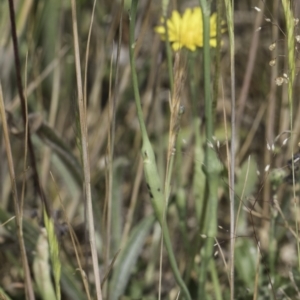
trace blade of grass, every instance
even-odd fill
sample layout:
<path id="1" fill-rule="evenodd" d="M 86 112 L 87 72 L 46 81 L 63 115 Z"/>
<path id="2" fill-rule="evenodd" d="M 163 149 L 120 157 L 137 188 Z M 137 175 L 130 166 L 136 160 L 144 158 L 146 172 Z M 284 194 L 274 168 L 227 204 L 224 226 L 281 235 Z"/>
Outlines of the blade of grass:
<path id="1" fill-rule="evenodd" d="M 47 237 L 49 246 L 50 254 L 50 258 L 53 270 L 53 274 L 55 286 L 56 299 L 59 300 L 61 299 L 60 278 L 61 278 L 61 264 L 59 256 L 59 250 L 58 241 L 55 232 L 54 224 L 53 219 L 48 217 L 46 212 L 44 208 L 44 220 L 47 233 Z"/>
<path id="2" fill-rule="evenodd" d="M 149 231 L 153 225 L 155 220 L 153 216 L 150 216 L 145 218 L 133 229 L 127 242 L 124 248 L 121 252 L 118 258 L 110 285 L 110 299 L 115 300 L 120 299 L 120 296 L 123 295 L 130 277 L 131 272 L 135 265 L 139 254 L 147 236 Z"/>
<path id="3" fill-rule="evenodd" d="M 35 250 L 35 254 L 34 259 L 32 264 L 32 268 L 35 280 L 35 284 L 37 288 L 39 296 L 43 300 L 58 300 L 56 296 L 52 281 L 51 274 L 51 267 L 49 263 L 49 238 L 47 241 L 47 233 L 45 228 L 41 228 L 37 241 Z M 44 214 L 47 218 L 47 214 L 44 208 Z M 48 218 L 45 222 L 47 223 Z"/>
<path id="4" fill-rule="evenodd" d="M 61 90 L 61 78 L 62 70 L 61 65 L 62 64 L 58 63 L 54 70 L 53 74 L 53 78 L 51 96 L 51 101 L 49 114 L 48 119 L 49 124 L 53 129 L 55 126 L 59 104 L 59 98 Z M 41 178 L 43 186 L 47 186 L 48 176 L 49 176 L 50 162 L 51 157 L 52 153 L 51 149 L 45 147 L 42 161 L 41 166 L 42 173 Z M 59 34 L 57 39 L 55 43 L 55 50 L 57 54 L 56 57 L 59 60 L 58 52 L 60 48 L 61 42 L 61 30 L 59 30 Z M 62 22 L 62 16 L 59 19 L 60 25 Z"/>
<path id="5" fill-rule="evenodd" d="M 212 278 L 214 290 L 215 295 L 215 299 L 217 300 L 221 300 L 223 299 L 221 289 L 221 287 L 217 270 L 216 264 L 214 260 L 210 260 L 209 269 L 210 269 L 210 273 Z"/>
<path id="6" fill-rule="evenodd" d="M 77 158 L 72 152 L 71 148 L 64 142 L 63 138 L 59 137 L 55 131 L 49 126 L 45 123 L 42 123 L 36 132 L 40 139 L 56 153 L 63 162 L 74 179 L 79 186 L 82 184 L 82 177 L 83 179 L 82 170 L 80 164 Z"/>

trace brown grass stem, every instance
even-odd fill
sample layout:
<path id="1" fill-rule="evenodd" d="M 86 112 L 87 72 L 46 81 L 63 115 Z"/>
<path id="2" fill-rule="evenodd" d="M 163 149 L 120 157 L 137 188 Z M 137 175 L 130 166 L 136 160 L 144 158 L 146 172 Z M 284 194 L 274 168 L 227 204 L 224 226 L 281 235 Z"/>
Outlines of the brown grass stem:
<path id="1" fill-rule="evenodd" d="M 84 79 L 84 95 L 83 100 L 84 98 L 84 106 L 86 111 L 87 105 L 87 80 L 88 64 L 89 52 L 91 36 L 93 23 L 95 11 L 97 1 L 95 0 L 94 0 L 93 4 L 93 8 L 92 10 L 90 23 L 88 35 L 86 51 L 85 56 L 85 60 Z"/>
<path id="2" fill-rule="evenodd" d="M 122 239 L 120 245 L 122 249 L 125 245 L 129 235 L 130 229 L 132 225 L 134 213 L 137 202 L 138 195 L 138 191 L 142 181 L 143 175 L 143 160 L 140 156 L 139 160 L 135 178 L 133 186 L 132 194 L 131 195 L 130 204 L 126 218 L 126 223 L 125 221 L 124 229 L 122 235 Z"/>
<path id="3" fill-rule="evenodd" d="M 256 134 L 258 130 L 262 120 L 265 114 L 267 107 L 267 103 L 265 103 L 263 102 L 260 106 L 260 107 L 255 118 L 249 131 L 244 142 L 241 147 L 240 150 L 237 155 L 237 159 L 239 162 L 244 160 L 246 155 L 249 150 L 249 149 L 255 138 Z"/>
<path id="4" fill-rule="evenodd" d="M 1 82 L 0 84 L 0 113 L 2 121 L 3 132 L 4 136 L 4 142 L 6 150 L 8 163 L 11 182 L 14 207 L 16 224 L 18 239 L 21 255 L 21 259 L 23 267 L 24 274 L 25 280 L 25 292 L 27 300 L 34 300 L 35 298 L 31 278 L 26 251 L 23 235 L 22 216 L 20 209 L 20 200 L 19 202 L 17 187 L 15 178 L 16 178 L 15 174 L 13 158 L 8 129 L 8 126 L 6 116 L 3 96 Z M 26 125 L 26 119 L 25 122 Z"/>
<path id="5" fill-rule="evenodd" d="M 257 13 L 253 29 L 253 32 L 249 52 L 249 56 L 247 60 L 247 64 L 244 78 L 243 83 L 239 97 L 237 101 L 238 105 L 237 113 L 236 118 L 236 132 L 237 142 L 239 145 L 239 140 L 238 140 L 241 121 L 244 115 L 244 111 L 250 87 L 252 76 L 254 69 L 256 58 L 258 48 L 259 44 L 260 32 L 257 32 L 257 30 L 261 25 L 264 19 L 264 6 L 265 6 L 263 1 L 259 1 L 258 7 L 261 11 Z M 238 160 L 236 163 L 238 164 Z"/>
<path id="6" fill-rule="evenodd" d="M 110 125 L 110 129 L 108 133 L 108 143 L 107 147 L 108 157 L 108 176 L 107 203 L 108 201 L 107 210 L 107 224 L 106 237 L 107 239 L 106 244 L 106 248 L 105 267 L 107 271 L 110 258 L 111 236 L 112 208 L 113 184 L 114 176 L 113 167 L 114 152 L 115 138 L 116 116 L 117 102 L 119 94 L 119 64 L 122 39 L 123 14 L 122 12 L 124 9 L 124 0 L 122 0 L 120 9 L 121 9 L 119 24 L 119 35 L 117 47 L 117 53 L 115 61 L 115 77 L 114 81 L 113 96 L 112 93 L 112 86 L 113 56 L 111 60 L 109 87 L 109 108 L 108 121 Z M 105 285 L 105 294 L 109 299 L 108 290 L 108 285 Z"/>
<path id="7" fill-rule="evenodd" d="M 84 176 L 84 187 L 86 203 L 87 211 L 88 228 L 89 234 L 89 239 L 91 250 L 93 269 L 94 276 L 95 280 L 96 294 L 98 300 L 102 300 L 101 285 L 100 276 L 95 238 L 94 218 L 93 213 L 90 180 L 90 168 L 88 152 L 87 129 L 87 120 L 86 111 L 84 105 L 81 71 L 80 60 L 79 43 L 77 25 L 76 4 L 75 0 L 71 0 L 72 10 L 72 20 L 73 30 L 74 46 L 75 58 L 76 76 L 77 82 L 78 102 L 80 125 L 81 137 L 82 157 Z"/>
<path id="8" fill-rule="evenodd" d="M 21 104 L 22 117 L 23 121 L 24 127 L 26 126 L 26 104 L 23 91 L 21 75 L 21 67 L 19 55 L 18 43 L 16 29 L 16 25 L 14 7 L 13 0 L 8 0 L 11 25 L 12 41 L 13 41 L 14 57 L 16 73 L 16 79 L 19 96 Z M 30 133 L 30 128 L 25 129 L 28 131 L 28 149 L 30 157 L 32 170 L 33 170 L 33 178 L 35 189 L 41 200 L 43 205 L 44 205 L 48 215 L 50 215 L 50 207 L 45 196 L 41 186 L 37 169 L 36 160 L 33 146 Z"/>
<path id="9" fill-rule="evenodd" d="M 174 160 L 176 145 L 178 134 L 180 127 L 180 121 L 181 117 L 184 112 L 184 107 L 181 103 L 183 89 L 185 84 L 186 72 L 184 68 L 185 63 L 183 61 L 183 57 L 181 57 L 180 53 L 176 53 L 175 58 L 173 74 L 174 74 L 174 84 L 172 94 L 169 101 L 170 111 L 169 139 L 168 145 L 166 175 L 165 184 L 166 207 L 168 202 L 168 198 L 170 193 L 171 178 Z"/>
<path id="10" fill-rule="evenodd" d="M 22 225 L 23 215 L 23 210 L 25 193 L 26 181 L 27 158 L 28 152 L 28 122 L 27 95 L 26 91 L 27 81 L 27 74 L 28 58 L 28 54 L 26 54 L 26 58 L 25 75 L 24 73 L 25 81 L 25 94 L 24 98 L 26 106 L 25 116 L 26 116 L 25 126 L 25 130 L 24 149 L 24 157 L 23 172 L 23 176 L 22 189 L 20 203 L 20 213 L 21 223 Z"/>
<path id="11" fill-rule="evenodd" d="M 108 160 L 107 164 L 106 181 L 106 187 L 105 208 L 107 208 L 103 210 L 104 215 L 106 212 L 106 225 L 103 227 L 106 227 L 106 238 L 105 257 L 104 261 L 105 265 L 105 269 L 108 270 L 110 255 L 111 242 L 112 214 L 112 204 L 113 182 L 113 158 L 114 144 L 115 132 L 113 129 L 115 126 L 115 112 L 116 108 L 115 106 L 115 102 L 112 96 L 112 85 L 113 63 L 113 52 L 112 50 L 110 66 L 109 85 L 109 94 L 108 98 L 109 104 L 109 112 L 107 116 L 108 120 L 106 121 L 110 124 L 110 128 L 108 132 L 107 151 Z M 105 297 L 109 297 L 108 292 L 108 287 L 105 283 L 103 290 Z M 102 219 L 105 220 L 105 218 Z"/>

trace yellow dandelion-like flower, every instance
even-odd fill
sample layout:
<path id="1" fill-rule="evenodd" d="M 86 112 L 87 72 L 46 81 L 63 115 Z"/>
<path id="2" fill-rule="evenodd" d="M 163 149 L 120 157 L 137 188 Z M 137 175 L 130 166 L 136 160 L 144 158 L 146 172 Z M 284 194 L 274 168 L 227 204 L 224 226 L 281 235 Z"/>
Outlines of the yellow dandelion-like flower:
<path id="1" fill-rule="evenodd" d="M 203 33 L 202 12 L 200 7 L 198 7 L 193 9 L 189 8 L 185 10 L 184 14 L 181 16 L 178 11 L 173 11 L 171 17 L 167 20 L 168 34 L 169 40 L 172 44 L 172 47 L 174 51 L 180 50 L 183 46 L 192 51 L 195 51 L 197 47 L 203 47 Z M 217 16 L 215 12 L 210 18 L 210 46 L 215 48 L 217 44 L 216 37 L 217 26 L 216 22 Z M 166 31 L 164 26 L 157 26 L 154 30 L 158 33 L 164 41 L 166 37 Z M 164 19 L 160 20 L 163 24 Z"/>

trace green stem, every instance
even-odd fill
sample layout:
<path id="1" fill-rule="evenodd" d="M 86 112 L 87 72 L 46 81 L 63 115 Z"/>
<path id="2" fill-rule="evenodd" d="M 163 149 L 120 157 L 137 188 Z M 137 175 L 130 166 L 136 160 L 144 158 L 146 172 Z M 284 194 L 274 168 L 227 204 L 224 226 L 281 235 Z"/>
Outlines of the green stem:
<path id="1" fill-rule="evenodd" d="M 234 193 L 235 189 L 235 148 L 236 150 L 235 141 L 235 113 L 235 61 L 234 50 L 235 46 L 234 33 L 234 25 L 233 21 L 234 19 L 233 15 L 234 11 L 234 1 L 229 0 L 225 0 L 226 11 L 228 27 L 230 44 L 230 62 L 231 84 L 231 147 L 230 160 L 229 183 L 230 207 L 230 299 L 233 300 L 234 298 L 234 264 L 235 242 L 235 197 Z"/>
<path id="2" fill-rule="evenodd" d="M 214 123 L 211 92 L 210 53 L 210 0 L 199 0 L 202 9 L 203 25 L 203 49 L 204 81 L 205 109 L 206 131 L 206 137 L 207 143 L 204 161 L 204 171 L 206 175 L 207 183 L 207 203 L 204 227 L 204 233 L 209 237 L 215 237 L 217 233 L 217 213 L 218 197 L 219 175 L 222 169 L 221 165 L 214 150 L 210 147 L 213 143 L 213 127 Z M 209 264 L 212 257 L 214 238 L 206 238 L 204 247 L 201 252 L 202 263 L 201 265 L 199 283 L 199 291 L 198 298 L 205 299 L 206 295 L 205 290 L 205 286 Z"/>
<path id="3" fill-rule="evenodd" d="M 291 147 L 290 147 L 292 154 L 292 164 L 293 186 L 293 194 L 295 211 L 297 211 L 298 207 L 296 199 L 295 185 L 294 164 L 294 158 L 293 160 L 294 155 L 293 150 L 294 144 L 293 121 L 293 87 L 295 76 L 295 39 L 294 26 L 295 26 L 293 13 L 291 9 L 291 5 L 290 0 L 282 0 L 283 7 L 286 21 L 287 35 L 288 59 L 289 73 L 288 90 L 288 94 L 290 113 L 290 119 L 291 141 Z M 299 242 L 297 242 L 298 262 L 298 268 L 300 271 L 300 247 Z M 299 227 L 298 222 L 296 217 L 295 222 L 296 232 L 298 237 Z"/>
<path id="4" fill-rule="evenodd" d="M 134 48 L 135 44 L 134 39 L 134 34 L 136 15 L 138 0 L 132 0 L 130 16 L 130 39 L 129 48 L 131 69 L 137 113 L 141 130 L 142 138 L 142 154 L 144 166 L 144 172 L 146 181 L 155 215 L 162 228 L 163 236 L 171 267 L 175 278 L 186 300 L 191 300 L 191 297 L 185 284 L 181 277 L 174 254 L 169 233 L 167 226 L 164 220 L 165 196 L 162 189 L 162 185 L 159 176 L 155 159 L 155 156 L 147 133 L 142 111 L 137 78 L 134 55 Z"/>
<path id="5" fill-rule="evenodd" d="M 223 299 L 222 294 L 221 288 L 219 280 L 219 277 L 217 271 L 216 264 L 214 260 L 211 260 L 209 265 L 211 277 L 213 282 L 214 291 L 215 295 L 215 299 L 217 300 L 221 300 Z"/>
<path id="6" fill-rule="evenodd" d="M 272 208 L 271 209 L 271 220 L 269 236 L 269 266 L 271 277 L 273 280 L 275 277 L 275 264 L 277 248 L 277 242 L 275 234 L 275 226 L 276 216 L 278 213 L 276 209 Z M 275 195 L 272 197 L 276 197 Z"/>
<path id="7" fill-rule="evenodd" d="M 206 178 L 202 168 L 204 161 L 203 136 L 200 131 L 201 127 L 201 118 L 198 113 L 199 109 L 197 103 L 199 100 L 199 89 L 196 84 L 200 78 L 197 78 L 195 70 L 196 61 L 196 57 L 197 53 L 191 52 L 189 54 L 188 67 L 190 91 L 190 96 L 192 104 L 193 120 L 193 124 L 195 135 L 194 158 L 194 165 L 193 186 L 192 190 L 195 204 L 195 213 L 197 221 L 198 227 L 198 232 L 193 238 L 193 243 L 191 243 L 189 255 L 187 260 L 187 264 L 185 281 L 188 282 L 192 271 L 195 267 L 198 274 L 198 264 L 195 264 L 195 256 L 198 255 L 199 248 L 203 240 L 198 233 L 203 233 L 203 226 L 204 224 L 202 216 L 206 215 L 205 214 L 205 190 Z"/>
<path id="8" fill-rule="evenodd" d="M 176 195 L 176 201 L 177 209 L 179 216 L 179 226 L 181 233 L 184 245 L 184 249 L 190 258 L 190 243 L 188 235 L 187 220 L 187 200 L 186 193 L 184 187 L 184 182 L 182 173 L 178 172 L 177 173 L 177 180 L 176 184 L 177 188 Z M 179 132 L 179 137 L 176 142 L 176 164 L 178 170 L 182 165 L 182 151 L 181 153 L 182 139 L 180 134 Z"/>

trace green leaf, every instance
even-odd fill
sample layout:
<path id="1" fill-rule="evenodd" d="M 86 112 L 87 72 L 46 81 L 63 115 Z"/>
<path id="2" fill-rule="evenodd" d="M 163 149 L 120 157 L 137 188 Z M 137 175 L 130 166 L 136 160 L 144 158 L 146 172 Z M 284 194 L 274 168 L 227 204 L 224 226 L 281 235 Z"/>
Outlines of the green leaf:
<path id="1" fill-rule="evenodd" d="M 119 298 L 124 292 L 131 275 L 132 270 L 134 267 L 138 258 L 138 256 L 144 244 L 145 239 L 147 236 L 150 229 L 153 225 L 155 219 L 153 215 L 142 220 L 133 230 L 124 249 L 122 250 L 118 259 L 116 267 L 113 274 L 112 280 L 110 284 L 110 300 L 118 300 Z"/>

